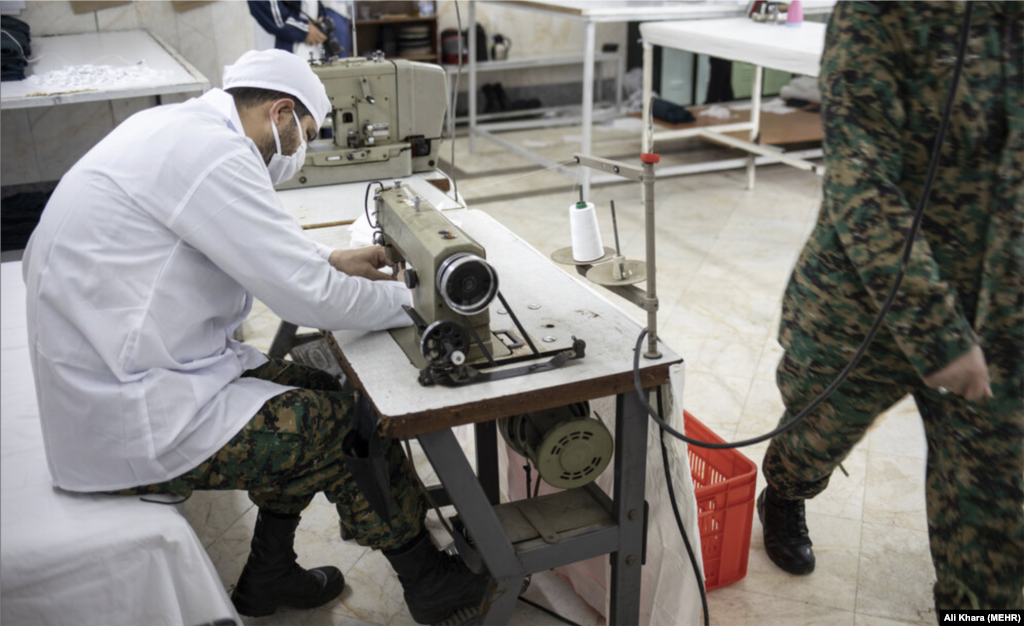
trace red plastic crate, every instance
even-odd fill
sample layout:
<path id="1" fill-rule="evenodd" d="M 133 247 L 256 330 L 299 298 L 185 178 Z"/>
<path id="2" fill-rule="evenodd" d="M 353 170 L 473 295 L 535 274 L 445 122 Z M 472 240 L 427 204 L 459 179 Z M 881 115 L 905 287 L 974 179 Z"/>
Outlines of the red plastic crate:
<path id="1" fill-rule="evenodd" d="M 705 588 L 711 590 L 734 582 L 746 576 L 753 518 L 757 468 L 755 464 L 735 449 L 712 449 L 688 445 L 688 452 L 698 511 L 698 521 L 705 577 Z M 684 410 L 685 431 L 689 437 L 702 441 L 720 443 L 725 441 Z"/>

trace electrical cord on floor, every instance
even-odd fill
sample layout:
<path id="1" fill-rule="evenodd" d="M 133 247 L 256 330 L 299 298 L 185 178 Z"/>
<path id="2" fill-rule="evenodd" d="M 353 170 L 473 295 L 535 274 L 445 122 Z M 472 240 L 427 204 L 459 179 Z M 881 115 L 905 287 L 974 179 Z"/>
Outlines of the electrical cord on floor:
<path id="1" fill-rule="evenodd" d="M 661 449 L 665 478 L 671 505 L 678 529 L 682 538 L 693 570 L 698 584 L 702 606 L 705 626 L 709 626 L 709 613 L 705 585 L 697 563 L 696 558 L 681 518 L 671 475 L 667 447 L 665 443 L 665 430 L 661 428 L 659 440 Z M 657 391 L 658 410 L 663 412 L 662 399 L 662 392 L 660 387 Z"/>
<path id="2" fill-rule="evenodd" d="M 581 625 L 560 615 L 557 613 L 539 604 L 519 596 L 518 600 L 547 614 L 571 626 L 581 626 Z"/>
<path id="3" fill-rule="evenodd" d="M 713 443 L 692 439 L 672 428 L 653 410 L 644 395 L 640 379 L 639 361 L 642 344 L 648 332 L 647 327 L 642 330 L 636 343 L 634 358 L 634 383 L 641 402 L 649 414 L 663 430 L 689 444 L 712 449 L 731 449 L 748 446 L 767 440 L 791 428 L 812 412 L 844 382 L 860 362 L 880 328 L 894 301 L 908 266 L 914 242 L 917 237 L 936 175 L 942 146 L 947 129 L 964 61 L 972 10 L 971 3 L 966 3 L 964 18 L 959 35 L 956 63 L 942 118 L 933 148 L 927 176 L 904 247 L 896 278 L 883 304 L 855 355 L 829 386 L 792 419 L 766 434 L 739 442 Z"/>

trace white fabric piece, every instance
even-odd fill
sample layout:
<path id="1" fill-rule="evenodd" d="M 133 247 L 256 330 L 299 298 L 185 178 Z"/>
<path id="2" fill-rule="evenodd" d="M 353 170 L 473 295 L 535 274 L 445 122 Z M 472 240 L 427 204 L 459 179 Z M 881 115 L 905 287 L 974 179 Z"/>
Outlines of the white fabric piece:
<path id="1" fill-rule="evenodd" d="M 825 24 L 806 22 L 799 28 L 788 28 L 783 25 L 758 23 L 744 17 L 707 20 L 656 22 L 643 23 L 640 27 L 641 36 L 645 42 L 655 45 L 707 55 L 810 76 L 818 76 L 821 56 L 824 48 Z"/>
<path id="2" fill-rule="evenodd" d="M 782 98 L 775 98 L 762 104 L 760 108 L 761 112 L 771 113 L 777 115 L 787 115 L 799 111 L 800 109 L 788 106 Z"/>
<path id="3" fill-rule="evenodd" d="M 821 102 L 821 93 L 816 79 L 808 76 L 797 76 L 792 79 L 789 84 L 781 88 L 780 93 L 780 97 L 786 100 L 791 99 L 799 99 L 806 100 L 810 102 Z"/>
<path id="4" fill-rule="evenodd" d="M 698 115 L 720 119 L 729 119 L 731 116 L 730 108 L 722 105 L 712 105 L 707 108 L 699 112 Z"/>
<path id="5" fill-rule="evenodd" d="M 95 90 L 128 87 L 137 87 L 160 83 L 172 77 L 173 72 L 155 69 L 143 63 L 137 65 L 119 66 L 86 64 L 69 66 L 43 73 L 30 75 L 25 78 L 25 83 L 36 89 L 48 91 L 72 91 Z"/>
<path id="6" fill-rule="evenodd" d="M 141 112 L 126 120 L 67 173 L 53 194 L 25 252 L 29 338 L 48 460 L 55 485 L 74 491 L 103 491 L 163 482 L 197 466 L 234 436 L 266 401 L 290 388 L 239 374 L 265 362 L 265 356 L 230 336 L 249 312 L 254 294 L 286 321 L 312 328 L 381 330 L 410 324 L 401 306 L 412 302 L 410 292 L 402 283 L 351 277 L 334 270 L 324 259 L 325 248 L 312 242 L 280 205 L 264 163 L 252 141 L 242 133 L 231 95 L 214 89 L 201 98 Z"/>
<path id="7" fill-rule="evenodd" d="M 48 473 L 28 351 L 24 285 L 21 278 L 21 262 L 0 264 L 2 342 L 2 370 L 0 378 L 0 551 L 0 622 L 20 626 L 98 624 L 113 626 L 191 626 L 229 617 L 241 624 L 217 573 L 192 528 L 175 507 L 142 502 L 139 498 L 71 493 L 52 488 Z"/>
<path id="8" fill-rule="evenodd" d="M 649 423 L 645 498 L 650 508 L 647 543 L 647 559 L 642 575 L 639 626 L 670 624 L 681 626 L 696 626 L 700 623 L 701 607 L 699 588 L 673 513 L 665 482 L 658 426 L 652 419 Z M 703 567 L 696 503 L 686 444 L 667 435 L 666 441 L 670 462 L 670 471 L 683 524 L 703 576 Z M 606 555 L 555 569 L 557 573 L 567 579 L 581 598 L 606 618 L 609 614 L 611 566 Z M 512 501 L 526 498 L 525 459 L 504 444 L 499 449 L 499 475 L 507 477 L 506 493 Z M 670 396 L 666 410 L 668 423 L 677 430 L 683 431 L 682 405 L 683 365 L 676 365 L 670 371 L 671 384 L 665 387 Z M 598 414 L 611 432 L 615 433 L 615 397 L 591 401 L 592 412 Z M 615 458 L 595 482 L 607 493 L 613 493 Z M 542 481 L 539 493 L 543 495 L 559 491 Z"/>
<path id="9" fill-rule="evenodd" d="M 251 87 L 279 91 L 296 96 L 308 108 L 319 128 L 331 109 L 331 104 L 323 84 L 310 67 L 307 61 L 296 55 L 280 50 L 251 50 L 246 52 L 232 65 L 224 67 L 223 86 L 225 90 L 234 87 Z"/>

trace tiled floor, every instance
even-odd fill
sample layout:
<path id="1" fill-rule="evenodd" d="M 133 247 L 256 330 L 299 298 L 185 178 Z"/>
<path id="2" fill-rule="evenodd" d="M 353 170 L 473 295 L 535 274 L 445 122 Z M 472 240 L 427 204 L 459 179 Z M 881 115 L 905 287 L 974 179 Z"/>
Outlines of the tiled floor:
<path id="1" fill-rule="evenodd" d="M 780 300 L 790 269 L 817 215 L 821 183 L 815 175 L 780 166 L 760 167 L 755 191 L 745 190 L 745 174 L 738 170 L 657 181 L 659 323 L 663 339 L 688 361 L 684 407 L 727 440 L 745 438 L 771 430 L 783 410 L 773 374 L 782 351 L 775 339 Z M 735 626 L 772 624 L 858 626 L 935 623 L 930 591 L 934 576 L 928 553 L 924 495 L 924 435 L 914 404 L 909 398 L 889 411 L 843 463 L 850 476 L 837 473 L 825 494 L 807 504 L 808 523 L 818 557 L 817 572 L 804 578 L 781 573 L 766 557 L 755 515 L 747 577 L 709 594 L 711 624 Z M 546 254 L 569 244 L 567 208 L 575 198 L 574 182 L 481 140 L 471 158 L 464 138 L 456 141 L 457 186 L 472 208 L 487 212 Z M 269 618 L 246 620 L 246 624 L 350 625 L 359 624 L 399 625 L 413 623 L 402 601 L 399 585 L 381 556 L 339 539 L 334 509 L 319 497 L 305 514 L 297 536 L 300 561 L 308 566 L 330 563 L 343 569 L 349 584 L 340 601 L 314 611 L 283 611 Z M 184 507 L 210 554 L 226 586 L 232 586 L 246 558 L 255 511 L 242 492 L 196 494 Z M 601 209 L 615 199 L 622 246 L 627 257 L 643 257 L 642 207 L 638 184 L 597 186 L 589 198 Z M 536 576 L 527 596 L 584 625 L 602 624 L 602 618 L 576 598 L 567 584 L 553 574 Z M 506 136 L 559 162 L 568 161 L 578 146 L 578 128 L 511 133 Z M 633 160 L 639 151 L 639 131 L 625 126 L 600 126 L 595 133 L 594 155 Z M 266 350 L 277 324 L 271 312 L 258 308 L 243 327 L 248 340 Z M 722 157 L 721 151 L 685 142 L 657 147 L 667 163 Z M 514 624 L 558 624 L 557 620 L 520 602 Z M 744 450 L 753 461 L 761 462 L 766 443 Z M 611 220 L 602 217 L 604 243 L 612 243 Z M 623 302 L 622 307 L 644 321 L 639 309 Z M 418 463 L 424 478 L 432 473 L 422 458 Z"/>

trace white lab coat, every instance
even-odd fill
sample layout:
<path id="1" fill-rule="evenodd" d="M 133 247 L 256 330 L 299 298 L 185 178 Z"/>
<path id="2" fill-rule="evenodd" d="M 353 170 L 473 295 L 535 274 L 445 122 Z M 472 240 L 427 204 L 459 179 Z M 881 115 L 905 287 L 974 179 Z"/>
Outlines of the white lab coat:
<path id="1" fill-rule="evenodd" d="M 282 318 L 299 325 L 327 329 L 381 329 L 410 325 L 401 305 L 411 303 L 410 292 L 402 283 L 351 277 L 333 269 L 326 260 L 330 250 L 313 242 L 281 207 L 259 151 L 244 134 L 231 96 L 215 89 L 196 100 L 142 111 L 124 122 L 79 161 L 58 185 L 26 250 L 24 260 L 30 350 L 49 466 L 55 486 L 76 491 L 102 491 L 163 482 L 198 466 L 233 437 L 268 399 L 291 388 L 239 375 L 266 362 L 266 357 L 250 346 L 232 340 L 232 332 L 248 314 L 255 295 Z"/>

